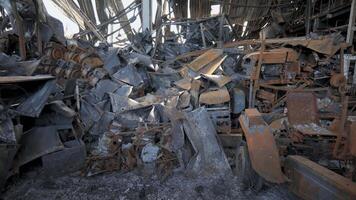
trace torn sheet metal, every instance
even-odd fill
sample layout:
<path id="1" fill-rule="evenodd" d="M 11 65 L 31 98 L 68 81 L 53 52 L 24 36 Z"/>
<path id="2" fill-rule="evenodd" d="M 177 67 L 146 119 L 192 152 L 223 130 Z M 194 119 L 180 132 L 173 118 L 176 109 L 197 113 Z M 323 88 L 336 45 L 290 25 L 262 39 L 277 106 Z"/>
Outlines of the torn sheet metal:
<path id="1" fill-rule="evenodd" d="M 194 108 L 197 108 L 199 103 L 199 99 L 200 89 L 202 82 L 198 80 L 193 79 L 190 92 L 191 96 L 191 101 Z"/>
<path id="2" fill-rule="evenodd" d="M 42 168 L 45 175 L 50 176 L 58 176 L 63 175 L 77 171 L 83 168 L 85 164 L 86 154 L 85 144 L 80 140 L 73 140 L 64 143 L 64 149 L 42 156 L 41 161 L 42 159 Z"/>
<path id="3" fill-rule="evenodd" d="M 185 143 L 185 137 L 184 130 L 182 122 L 177 120 L 173 120 L 172 125 L 171 134 L 172 132 L 172 138 L 171 147 L 174 152 L 177 152 L 182 149 Z"/>
<path id="4" fill-rule="evenodd" d="M 89 131 L 90 134 L 95 135 L 100 135 L 104 133 L 105 131 L 109 130 L 110 125 L 113 120 L 114 120 L 115 116 L 115 114 L 114 113 L 105 111 L 101 116 L 99 120 L 93 124 L 93 125 Z"/>
<path id="5" fill-rule="evenodd" d="M 185 91 L 179 96 L 179 97 L 176 107 L 181 110 L 190 111 L 191 111 L 192 107 L 190 103 L 191 99 L 191 96 L 189 92 Z"/>
<path id="6" fill-rule="evenodd" d="M 16 111 L 22 115 L 30 117 L 39 117 L 40 114 L 45 105 L 46 104 L 51 93 L 55 90 L 56 86 L 56 82 L 55 80 L 51 80 L 51 81 L 46 82 L 42 88 L 33 94 L 17 107 Z"/>
<path id="7" fill-rule="evenodd" d="M 123 84 L 125 85 L 123 85 L 115 91 L 114 90 L 114 94 L 116 94 L 121 96 L 125 96 L 127 97 L 132 93 L 133 87 L 129 85 Z"/>
<path id="8" fill-rule="evenodd" d="M 102 111 L 99 109 L 94 105 L 93 105 L 86 100 L 82 99 L 81 102 L 80 110 L 79 112 L 81 120 L 84 126 L 87 130 L 96 122 L 98 122 L 102 114 Z"/>
<path id="9" fill-rule="evenodd" d="M 145 55 L 133 52 L 131 54 L 130 52 L 129 58 L 130 56 L 130 61 L 128 61 L 132 64 L 140 64 L 154 71 L 156 71 L 157 70 L 153 64 L 152 59 L 150 56 Z"/>
<path id="10" fill-rule="evenodd" d="M 116 113 L 120 113 L 126 111 L 136 109 L 142 107 L 138 102 L 132 99 L 125 96 L 118 95 L 113 93 L 109 93 L 112 108 L 112 112 Z"/>
<path id="11" fill-rule="evenodd" d="M 4 120 L 0 120 L 0 142 L 8 143 L 13 144 L 15 144 L 17 142 L 16 139 L 16 135 L 14 130 L 14 126 L 12 121 L 11 118 L 7 118 Z"/>
<path id="12" fill-rule="evenodd" d="M 202 74 L 201 76 L 206 79 L 214 83 L 219 87 L 221 88 L 222 87 L 226 85 L 227 83 L 231 82 L 231 78 L 229 76 L 219 75 L 214 75 Z"/>
<path id="13" fill-rule="evenodd" d="M 66 117 L 71 118 L 75 116 L 76 114 L 76 112 L 65 104 L 64 103 L 62 100 L 57 100 L 50 103 L 50 108 L 57 113 Z"/>
<path id="14" fill-rule="evenodd" d="M 161 117 L 157 109 L 155 109 L 155 106 L 146 106 L 148 107 L 138 108 L 140 109 L 131 110 L 120 113 L 120 114 L 115 116 L 115 119 L 113 123 L 117 123 L 118 126 L 124 130 L 127 129 L 136 129 L 140 124 L 141 123 L 148 123 L 155 124 L 160 123 L 161 119 Z"/>
<path id="15" fill-rule="evenodd" d="M 191 160 L 188 164 L 187 169 L 196 174 L 225 174 L 231 172 L 230 166 L 224 152 L 217 139 L 216 131 L 210 118 L 208 113 L 205 108 L 201 107 L 191 112 L 185 114 L 185 119 L 183 124 L 185 132 L 194 149 L 195 154 Z"/>
<path id="16" fill-rule="evenodd" d="M 299 45 L 313 50 L 319 53 L 325 54 L 330 56 L 335 55 L 335 54 L 339 49 L 340 51 L 340 44 L 345 41 L 344 40 L 343 36 L 339 33 L 323 36 L 319 39 L 315 40 L 299 40 L 301 41 L 294 40 L 290 40 L 285 43 L 295 46 Z"/>
<path id="17" fill-rule="evenodd" d="M 120 66 L 121 66 L 121 62 L 118 55 L 119 49 L 113 49 L 106 54 L 108 54 L 104 59 L 104 64 L 103 68 L 111 75 L 117 72 L 118 71 Z"/>
<path id="18" fill-rule="evenodd" d="M 32 75 L 39 65 L 41 61 L 42 60 L 37 60 L 19 61 L 17 60 L 18 58 L 14 56 L 9 56 L 4 53 L 0 52 L 0 75 L 13 76 L 28 76 Z"/>
<path id="19" fill-rule="evenodd" d="M 129 65 L 117 71 L 113 76 L 114 79 L 125 83 L 135 87 L 140 86 L 138 85 L 143 84 L 143 80 L 135 67 L 131 65 Z"/>
<path id="20" fill-rule="evenodd" d="M 174 85 L 180 88 L 185 90 L 189 90 L 191 89 L 192 81 L 190 78 L 184 78 L 182 79 L 175 82 L 174 81 Z"/>
<path id="21" fill-rule="evenodd" d="M 167 73 L 149 73 L 149 75 L 151 79 L 150 83 L 152 87 L 156 89 L 156 90 L 161 89 L 165 89 L 171 87 L 173 82 L 177 81 L 181 78 L 177 72 L 169 72 Z"/>
<path id="22" fill-rule="evenodd" d="M 199 98 L 199 103 L 202 104 L 208 104 L 208 105 L 225 103 L 230 101 L 230 96 L 228 91 L 226 87 L 224 87 L 220 89 L 214 89 L 216 90 L 209 91 L 202 93 L 201 94 Z"/>
<path id="23" fill-rule="evenodd" d="M 11 175 L 10 169 L 13 163 L 14 158 L 18 147 L 14 144 L 0 144 L 0 188 L 1 188 L 5 185 L 6 181 Z"/>
<path id="24" fill-rule="evenodd" d="M 95 88 L 93 90 L 92 88 L 92 93 L 95 95 L 98 100 L 103 100 L 105 94 L 113 92 L 119 88 L 122 84 L 117 83 L 108 79 L 104 79 L 102 80 L 101 80 L 97 83 Z"/>
<path id="25" fill-rule="evenodd" d="M 21 146 L 17 155 L 16 162 L 16 166 L 20 166 L 29 162 L 44 155 L 60 150 L 64 149 L 64 146 L 59 136 L 57 127 L 53 126 L 49 126 L 45 127 L 36 127 L 24 133 L 22 137 L 20 142 Z"/>
<path id="26" fill-rule="evenodd" d="M 242 89 L 236 88 L 235 87 L 232 91 L 232 105 L 231 103 L 232 109 L 232 113 L 237 114 L 241 113 L 246 107 L 246 98 L 245 93 Z"/>

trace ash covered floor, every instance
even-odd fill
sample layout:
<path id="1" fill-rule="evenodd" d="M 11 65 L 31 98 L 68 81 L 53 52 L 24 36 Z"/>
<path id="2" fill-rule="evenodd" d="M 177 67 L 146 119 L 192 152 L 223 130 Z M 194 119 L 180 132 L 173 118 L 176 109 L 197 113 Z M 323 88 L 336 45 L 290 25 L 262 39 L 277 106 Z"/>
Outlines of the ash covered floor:
<path id="1" fill-rule="evenodd" d="M 177 173 L 163 181 L 156 176 L 146 176 L 137 171 L 126 173 L 115 172 L 103 174 L 91 177 L 84 177 L 77 174 L 73 174 L 57 178 L 42 178 L 37 176 L 33 173 L 27 175 L 9 187 L 3 197 L 4 200 L 23 200 L 60 199 L 82 199 L 101 200 L 118 199 L 122 200 L 127 199 L 205 199 L 211 200 L 228 199 L 260 199 L 267 200 L 297 199 L 294 195 L 289 192 L 286 185 L 265 187 L 262 191 L 256 193 L 252 191 L 242 191 L 237 177 L 188 177 L 181 173 Z"/>

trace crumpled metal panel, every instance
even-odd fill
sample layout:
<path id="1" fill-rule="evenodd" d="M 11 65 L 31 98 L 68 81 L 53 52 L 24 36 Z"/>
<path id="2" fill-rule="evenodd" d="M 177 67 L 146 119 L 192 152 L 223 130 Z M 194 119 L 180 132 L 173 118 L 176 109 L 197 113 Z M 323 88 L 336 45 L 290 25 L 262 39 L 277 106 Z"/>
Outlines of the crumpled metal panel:
<path id="1" fill-rule="evenodd" d="M 106 71 L 111 75 L 115 73 L 119 70 L 119 68 L 121 65 L 121 63 L 118 55 L 119 49 L 114 49 L 109 51 L 103 60 L 104 60 L 104 66 L 103 66 Z"/>
<path id="2" fill-rule="evenodd" d="M 50 108 L 57 113 L 66 117 L 71 118 L 75 116 L 76 114 L 76 112 L 65 104 L 64 103 L 62 100 L 57 100 L 50 103 Z"/>
<path id="3" fill-rule="evenodd" d="M 111 123 L 114 119 L 115 117 L 114 113 L 110 112 L 104 112 L 98 121 L 95 123 L 94 124 L 89 131 L 91 135 L 100 135 L 104 133 L 105 131 L 109 130 L 109 127 Z"/>
<path id="4" fill-rule="evenodd" d="M 217 89 L 205 92 L 200 94 L 199 101 L 200 104 L 206 104 L 208 105 L 225 103 L 230 101 L 230 96 L 228 91 L 226 87 L 224 87 L 220 89 Z"/>
<path id="5" fill-rule="evenodd" d="M 123 85 L 114 92 L 114 94 L 121 95 L 119 96 L 124 96 L 128 97 L 131 93 L 133 89 L 133 87 L 129 85 L 123 84 L 125 85 Z"/>
<path id="6" fill-rule="evenodd" d="M 109 93 L 112 107 L 112 111 L 115 113 L 119 113 L 130 110 L 136 109 L 140 107 L 142 107 L 138 102 L 132 99 L 125 96 L 117 95 L 118 94 Z"/>
<path id="7" fill-rule="evenodd" d="M 201 107 L 189 113 L 185 113 L 185 119 L 183 124 L 185 132 L 194 149 L 195 154 L 191 160 L 188 164 L 187 169 L 194 173 L 199 174 L 225 174 L 231 172 L 231 169 L 222 147 L 217 140 L 217 136 L 216 131 L 210 118 L 208 113 L 205 108 Z"/>
<path id="8" fill-rule="evenodd" d="M 42 167 L 45 175 L 52 176 L 58 176 L 66 174 L 77 171 L 83 168 L 85 164 L 86 154 L 85 144 L 80 140 L 73 140 L 64 143 L 65 148 L 62 150 L 45 155 L 41 158 L 42 160 Z"/>
<path id="9" fill-rule="evenodd" d="M 0 75 L 13 76 L 29 76 L 33 74 L 33 73 L 37 68 L 41 61 L 42 60 L 35 60 L 19 61 L 17 56 L 9 56 L 1 51 L 0 56 Z"/>
<path id="10" fill-rule="evenodd" d="M 226 85 L 227 83 L 231 82 L 231 78 L 229 76 L 219 75 L 208 75 L 202 74 L 202 78 L 203 77 L 208 80 L 214 83 L 221 88 L 222 87 Z"/>
<path id="11" fill-rule="evenodd" d="M 33 94 L 17 107 L 16 111 L 22 115 L 30 117 L 39 117 L 39 116 L 41 112 L 48 100 L 48 98 L 52 92 L 56 89 L 56 83 L 55 79 L 50 81 L 46 82 L 42 88 L 35 93 Z"/>
<path id="12" fill-rule="evenodd" d="M 97 83 L 95 88 L 93 89 L 92 90 L 93 94 L 95 95 L 98 100 L 103 100 L 104 96 L 105 95 L 111 92 L 113 92 L 119 88 L 122 84 L 120 84 L 116 82 L 112 81 L 108 79 L 105 79 L 101 80 Z"/>
<path id="13" fill-rule="evenodd" d="M 36 127 L 25 133 L 24 134 L 20 142 L 21 146 L 17 155 L 16 160 L 16 166 L 20 166 L 29 162 L 44 155 L 60 150 L 64 149 L 64 146 L 58 134 L 58 128 L 55 126 L 49 126 L 45 127 Z"/>
<path id="14" fill-rule="evenodd" d="M 134 129 L 138 127 L 140 123 L 150 123 L 155 124 L 160 123 L 161 119 L 161 117 L 156 108 L 155 110 L 155 106 L 147 106 L 145 107 L 120 113 L 119 115 L 116 115 L 115 120 L 120 126 L 123 130 L 128 129 Z"/>
<path id="15" fill-rule="evenodd" d="M 15 156 L 17 149 L 17 145 L 11 144 L 0 144 L 0 187 L 1 189 L 4 185 L 7 179 L 11 174 L 9 170 L 13 163 L 13 160 Z"/>
<path id="16" fill-rule="evenodd" d="M 232 91 L 232 110 L 231 112 L 235 114 L 238 114 L 242 112 L 246 107 L 246 99 L 245 92 L 242 90 L 238 88 L 234 88 Z"/>
<path id="17" fill-rule="evenodd" d="M 94 105 L 85 100 L 81 100 L 81 105 L 79 113 L 83 124 L 86 129 L 89 129 L 94 123 L 99 121 L 102 113 L 103 112 Z"/>
<path id="18" fill-rule="evenodd" d="M 131 65 L 129 65 L 121 69 L 113 75 L 113 78 L 117 80 L 128 84 L 132 86 L 136 87 L 143 83 L 143 81 L 140 75 L 135 67 Z"/>
<path id="19" fill-rule="evenodd" d="M 10 143 L 15 144 L 16 142 L 16 137 L 14 129 L 14 126 L 12 120 L 10 118 L 6 118 L 4 121 L 0 120 L 0 142 Z"/>
<path id="20" fill-rule="evenodd" d="M 280 159 L 275 139 L 269 127 L 263 119 L 261 113 L 259 113 L 257 109 L 246 109 L 244 114 L 239 117 L 239 121 L 245 137 L 247 142 L 248 149 L 249 155 L 253 169 L 262 177 L 266 180 L 273 183 L 282 183 L 286 181 L 281 169 Z"/>

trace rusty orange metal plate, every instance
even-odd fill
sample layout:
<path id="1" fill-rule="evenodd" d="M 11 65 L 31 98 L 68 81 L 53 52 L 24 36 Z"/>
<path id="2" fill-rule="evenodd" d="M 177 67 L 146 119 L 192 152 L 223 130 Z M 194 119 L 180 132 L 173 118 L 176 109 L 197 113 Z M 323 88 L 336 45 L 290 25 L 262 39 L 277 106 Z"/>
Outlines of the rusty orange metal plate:
<path id="1" fill-rule="evenodd" d="M 288 92 L 287 95 L 287 106 L 288 112 L 287 114 L 289 123 L 292 125 L 303 124 L 308 124 L 312 123 L 319 124 L 318 110 L 317 107 L 316 99 L 315 95 L 311 92 Z"/>
<path id="2" fill-rule="evenodd" d="M 240 116 L 239 121 L 246 139 L 250 158 L 253 169 L 262 177 L 266 180 L 273 183 L 281 183 L 285 182 L 285 178 L 281 170 L 280 158 L 278 152 L 276 144 L 275 139 L 269 127 L 264 121 L 260 113 L 255 109 L 246 109 L 245 113 Z"/>

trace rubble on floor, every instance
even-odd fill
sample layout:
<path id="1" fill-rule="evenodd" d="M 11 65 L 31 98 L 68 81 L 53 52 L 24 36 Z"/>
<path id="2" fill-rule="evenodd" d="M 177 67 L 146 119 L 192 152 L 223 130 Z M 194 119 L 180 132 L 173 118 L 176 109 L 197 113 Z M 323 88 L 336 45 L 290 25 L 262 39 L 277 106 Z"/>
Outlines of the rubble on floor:
<path id="1" fill-rule="evenodd" d="M 251 191 L 243 192 L 239 187 L 239 183 L 238 178 L 233 176 L 224 178 L 211 176 L 189 177 L 182 174 L 176 174 L 166 179 L 163 183 L 158 176 L 146 177 L 136 171 L 123 174 L 119 172 L 108 173 L 92 178 L 87 178 L 74 174 L 56 178 L 42 179 L 27 177 L 19 181 L 4 194 L 3 198 L 6 199 L 20 200 L 24 199 L 28 200 L 43 199 L 89 199 L 97 200 L 122 199 L 206 199 L 210 200 L 221 199 L 259 199 L 264 200 L 269 199 L 288 200 L 299 199 L 289 192 L 287 187 L 283 187 L 275 186 L 267 189 L 258 194 Z"/>

